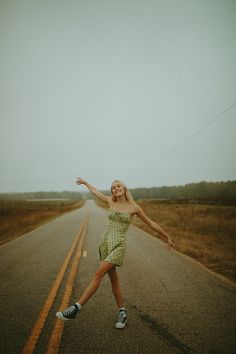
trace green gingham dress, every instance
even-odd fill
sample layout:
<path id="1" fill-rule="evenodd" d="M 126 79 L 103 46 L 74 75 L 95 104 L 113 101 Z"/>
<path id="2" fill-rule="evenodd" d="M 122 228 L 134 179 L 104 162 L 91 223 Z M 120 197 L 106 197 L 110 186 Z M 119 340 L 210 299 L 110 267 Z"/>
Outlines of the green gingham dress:
<path id="1" fill-rule="evenodd" d="M 123 258 L 125 254 L 126 243 L 125 236 L 131 222 L 131 214 L 127 212 L 121 212 L 110 208 L 108 211 L 108 222 L 107 226 L 100 239 L 99 244 L 99 256 L 100 260 L 105 261 L 112 263 L 117 266 L 122 266 Z"/>

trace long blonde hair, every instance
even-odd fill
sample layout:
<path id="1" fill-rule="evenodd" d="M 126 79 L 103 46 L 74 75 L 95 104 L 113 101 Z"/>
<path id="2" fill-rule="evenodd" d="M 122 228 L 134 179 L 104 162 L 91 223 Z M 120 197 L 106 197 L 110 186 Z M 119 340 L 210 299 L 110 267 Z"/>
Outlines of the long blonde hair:
<path id="1" fill-rule="evenodd" d="M 114 180 L 111 185 L 111 188 L 112 200 L 116 202 L 117 200 L 116 196 L 113 193 L 112 189 L 113 183 L 117 182 L 121 184 L 123 187 L 125 191 L 125 197 L 127 201 L 131 203 L 135 203 L 135 202 L 131 194 L 131 193 L 128 188 L 124 183 L 125 182 L 123 182 L 119 180 Z"/>

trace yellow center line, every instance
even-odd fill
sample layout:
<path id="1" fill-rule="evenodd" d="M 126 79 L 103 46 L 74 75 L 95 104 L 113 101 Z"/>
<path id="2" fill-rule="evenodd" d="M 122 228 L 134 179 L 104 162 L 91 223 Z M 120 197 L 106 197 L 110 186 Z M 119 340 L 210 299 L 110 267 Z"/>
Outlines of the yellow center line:
<path id="1" fill-rule="evenodd" d="M 83 230 L 83 233 L 80 239 L 77 252 L 74 258 L 70 274 L 69 274 L 65 288 L 64 296 L 60 305 L 60 309 L 62 310 L 68 307 L 73 288 L 73 284 L 75 279 L 79 263 L 81 255 L 85 237 L 88 220 L 88 216 L 86 219 L 86 225 Z M 64 326 L 64 322 L 58 319 L 57 318 L 50 338 L 49 341 L 45 354 L 56 354 L 58 351 L 60 345 L 61 339 L 62 334 Z"/>
<path id="2" fill-rule="evenodd" d="M 73 242 L 71 247 L 59 272 L 56 279 L 46 300 L 33 327 L 29 336 L 22 350 L 22 354 L 32 354 L 38 341 L 40 335 L 43 329 L 46 319 L 51 308 L 59 288 L 70 260 L 77 245 L 81 235 L 83 232 L 86 222 L 86 218 L 84 218 L 79 230 L 74 241 Z"/>

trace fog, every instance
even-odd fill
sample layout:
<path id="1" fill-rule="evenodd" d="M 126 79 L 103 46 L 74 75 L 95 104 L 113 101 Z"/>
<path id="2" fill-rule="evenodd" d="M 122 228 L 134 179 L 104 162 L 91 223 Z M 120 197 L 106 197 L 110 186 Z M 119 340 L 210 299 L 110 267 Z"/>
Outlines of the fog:
<path id="1" fill-rule="evenodd" d="M 0 192 L 16 192 L 46 190 L 84 190 L 85 186 L 78 186 L 74 183 L 76 176 L 82 177 L 100 189 L 108 189 L 113 179 L 122 179 L 130 188 L 185 184 L 204 180 L 209 181 L 234 180 L 236 175 L 235 153 L 236 105 L 222 113 L 236 101 L 236 1 L 201 0 L 197 1 L 128 1 L 36 1 L 20 1 L 0 1 L 0 48 L 1 52 L 0 81 L 0 139 L 1 157 Z"/>

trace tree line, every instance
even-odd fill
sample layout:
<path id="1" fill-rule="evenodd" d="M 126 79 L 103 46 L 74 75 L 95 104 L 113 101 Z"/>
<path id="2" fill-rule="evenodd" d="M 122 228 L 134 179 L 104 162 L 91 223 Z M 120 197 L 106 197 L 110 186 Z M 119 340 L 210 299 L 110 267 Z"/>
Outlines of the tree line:
<path id="1" fill-rule="evenodd" d="M 186 199 L 203 199 L 215 201 L 226 201 L 226 204 L 236 203 L 236 181 L 229 181 L 211 182 L 201 181 L 201 182 L 185 184 L 186 185 L 180 185 L 143 188 L 144 187 L 130 189 L 132 195 L 135 200 L 142 199 L 176 200 L 177 199 L 180 201 Z M 39 192 L 17 193 L 0 193 L 0 199 L 70 199 L 77 200 L 88 199 L 92 199 L 93 195 L 89 192 L 63 191 L 37 191 Z M 110 190 L 102 190 L 100 191 L 107 195 L 111 195 Z"/>
<path id="2" fill-rule="evenodd" d="M 131 189 L 131 192 L 135 200 L 136 199 L 144 198 L 150 199 L 162 199 L 191 198 L 200 198 L 223 197 L 236 197 L 236 181 L 218 182 L 210 182 L 202 181 L 198 183 L 190 183 L 185 185 L 175 186 L 166 186 L 146 188 L 141 188 Z"/>
<path id="3" fill-rule="evenodd" d="M 209 201 L 214 204 L 216 203 L 232 205 L 236 205 L 236 181 L 228 181 L 212 182 L 200 181 L 202 182 L 191 183 L 183 185 L 166 186 L 145 188 L 138 188 L 130 189 L 131 194 L 135 200 L 140 199 L 148 199 L 171 200 L 177 200 L 180 202 L 185 200 L 191 200 L 200 201 L 205 202 Z M 104 194 L 110 195 L 110 191 L 106 190 L 105 189 Z"/>

